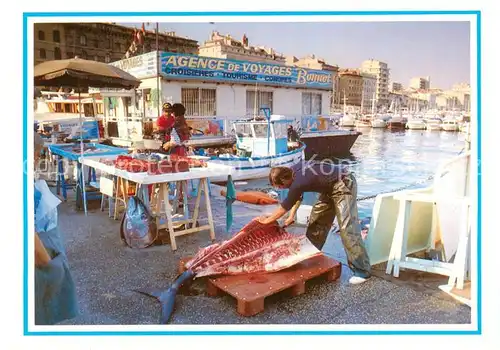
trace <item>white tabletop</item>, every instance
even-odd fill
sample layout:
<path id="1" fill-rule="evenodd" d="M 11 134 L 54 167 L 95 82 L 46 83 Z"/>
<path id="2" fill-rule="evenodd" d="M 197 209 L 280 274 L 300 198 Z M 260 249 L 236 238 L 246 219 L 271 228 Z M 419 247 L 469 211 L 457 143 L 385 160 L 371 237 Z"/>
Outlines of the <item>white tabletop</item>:
<path id="1" fill-rule="evenodd" d="M 102 163 L 98 159 L 85 157 L 79 159 L 83 164 L 89 166 L 111 175 L 116 176 L 141 184 L 153 184 L 178 181 L 225 176 L 231 175 L 232 168 L 226 165 L 220 164 L 207 163 L 207 167 L 199 168 L 190 168 L 189 172 L 184 172 L 156 175 L 150 175 L 146 172 L 134 173 L 119 169 L 117 169 L 113 166 Z"/>

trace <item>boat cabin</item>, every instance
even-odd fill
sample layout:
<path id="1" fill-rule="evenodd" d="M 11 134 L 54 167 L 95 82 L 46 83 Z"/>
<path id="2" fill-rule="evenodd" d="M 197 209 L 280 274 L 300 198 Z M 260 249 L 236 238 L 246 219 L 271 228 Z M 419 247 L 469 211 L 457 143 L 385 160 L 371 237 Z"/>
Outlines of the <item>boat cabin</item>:
<path id="1" fill-rule="evenodd" d="M 260 157 L 275 156 L 290 151 L 288 144 L 287 126 L 293 123 L 293 120 L 279 119 L 271 118 L 270 122 L 266 120 L 260 121 L 253 120 L 251 121 L 238 121 L 233 124 L 236 137 L 236 148 L 239 155 L 245 157 Z"/>

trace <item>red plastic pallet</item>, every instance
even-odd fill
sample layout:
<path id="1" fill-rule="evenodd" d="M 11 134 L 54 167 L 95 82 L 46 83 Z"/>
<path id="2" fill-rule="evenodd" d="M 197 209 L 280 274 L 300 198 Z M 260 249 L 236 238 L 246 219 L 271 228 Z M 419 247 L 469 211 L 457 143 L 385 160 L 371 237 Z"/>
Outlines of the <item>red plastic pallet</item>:
<path id="1" fill-rule="evenodd" d="M 250 274 L 230 276 L 225 276 L 209 278 L 207 282 L 207 294 L 211 296 L 216 296 L 222 293 L 228 294 L 235 298 L 237 302 L 237 312 L 244 316 L 252 316 L 264 311 L 264 302 L 265 298 L 283 291 L 288 291 L 290 296 L 296 296 L 305 293 L 305 284 L 307 281 L 320 276 L 324 276 L 329 281 L 333 281 L 339 279 L 341 274 L 341 264 L 334 260 L 323 255 L 320 255 L 304 261 L 288 269 L 277 272 L 271 273 Z M 184 265 L 190 258 L 186 258 L 181 260 L 179 267 L 179 272 L 184 271 Z"/>

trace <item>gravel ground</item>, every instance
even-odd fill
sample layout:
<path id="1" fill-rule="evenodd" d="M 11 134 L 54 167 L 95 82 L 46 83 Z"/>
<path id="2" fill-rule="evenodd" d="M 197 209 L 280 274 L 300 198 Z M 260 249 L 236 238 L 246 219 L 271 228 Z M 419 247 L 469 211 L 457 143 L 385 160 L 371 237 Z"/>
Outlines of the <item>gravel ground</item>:
<path id="1" fill-rule="evenodd" d="M 393 283 L 390 277 L 381 272 L 383 268 L 375 267 L 375 275 L 364 284 L 352 286 L 347 282 L 352 272 L 345 266 L 346 258 L 338 235 L 331 234 L 325 245 L 325 253 L 343 264 L 341 279 L 334 282 L 313 282 L 308 285 L 305 294 L 291 298 L 279 294 L 266 299 L 265 311 L 253 317 L 243 317 L 236 314 L 236 302 L 230 296 L 208 297 L 204 292 L 204 280 L 194 282 L 191 293 L 177 296 L 176 307 L 171 323 L 176 324 L 433 324 L 467 324 L 471 322 L 471 313 L 468 307 L 460 304 L 437 289 L 439 279 L 432 275 L 417 273 L 413 279 L 410 271 L 403 271 L 397 283 Z M 194 254 L 199 248 L 210 244 L 209 233 L 205 232 L 184 236 L 177 239 L 178 250 L 174 252 L 166 245 L 135 251 L 124 246 L 119 237 L 119 221 L 114 221 L 107 216 L 107 211 L 91 210 L 87 216 L 75 210 L 74 200 L 70 198 L 66 203 L 61 204 L 59 211 L 59 224 L 66 243 L 67 252 L 77 287 L 81 316 L 63 323 L 75 325 L 114 325 L 159 324 L 160 304 L 154 299 L 136 292 L 137 289 L 145 290 L 166 289 L 175 278 L 179 259 Z M 230 233 L 225 233 L 225 212 L 224 201 L 219 197 L 213 197 L 212 207 L 216 224 L 216 240 L 225 239 L 236 232 L 253 218 L 260 215 L 265 211 L 271 211 L 273 207 L 258 207 L 235 202 L 234 207 L 234 223 Z M 301 232 L 302 228 L 292 228 L 291 232 Z"/>

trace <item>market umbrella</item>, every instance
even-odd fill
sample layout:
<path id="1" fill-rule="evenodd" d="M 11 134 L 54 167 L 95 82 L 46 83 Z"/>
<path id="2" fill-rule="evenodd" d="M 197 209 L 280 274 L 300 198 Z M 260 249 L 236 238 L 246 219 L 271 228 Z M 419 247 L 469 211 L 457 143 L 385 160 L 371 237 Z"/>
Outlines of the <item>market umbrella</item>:
<path id="1" fill-rule="evenodd" d="M 34 67 L 34 78 L 35 86 L 83 88 L 88 87 L 100 88 L 104 87 L 111 88 L 121 88 L 128 89 L 137 88 L 142 82 L 130 74 L 114 66 L 105 63 L 77 58 L 72 59 L 49 61 L 41 63 Z"/>
<path id="2" fill-rule="evenodd" d="M 83 123 L 80 93 L 80 89 L 92 87 L 97 88 L 120 88 L 129 89 L 136 88 L 140 85 L 141 81 L 128 73 L 114 66 L 108 64 L 95 61 L 86 60 L 76 57 L 72 59 L 48 61 L 39 64 L 34 67 L 34 86 L 58 87 L 78 88 L 79 102 L 80 142 L 81 157 L 84 157 L 83 146 Z M 85 215 L 87 212 L 84 171 L 81 172 L 83 202 Z"/>

